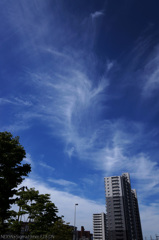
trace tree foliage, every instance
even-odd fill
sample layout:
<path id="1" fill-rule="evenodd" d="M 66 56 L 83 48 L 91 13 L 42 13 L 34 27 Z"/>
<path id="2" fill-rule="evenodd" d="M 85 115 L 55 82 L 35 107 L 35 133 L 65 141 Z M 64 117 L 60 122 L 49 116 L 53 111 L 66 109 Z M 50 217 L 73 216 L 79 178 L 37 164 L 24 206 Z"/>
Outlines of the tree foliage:
<path id="1" fill-rule="evenodd" d="M 59 219 L 59 220 L 55 222 L 56 223 L 52 226 L 51 233 L 52 233 L 54 237 L 53 239 L 56 240 L 72 240 L 73 233 L 73 229 L 75 229 L 67 224 L 69 223 L 66 223 L 62 220 L 64 219 Z"/>
<path id="2" fill-rule="evenodd" d="M 17 212 L 16 217 L 15 219 L 11 221 L 11 228 L 12 232 L 17 233 L 19 233 L 19 227 L 22 222 L 22 220 L 23 216 L 27 216 L 27 220 L 29 228 L 27 234 L 36 235 L 46 234 L 50 233 L 50 230 L 54 223 L 60 219 L 57 215 L 58 210 L 54 203 L 53 204 L 50 200 L 50 195 L 48 194 L 39 194 L 39 191 L 37 191 L 33 188 L 29 189 L 26 189 L 26 191 L 21 191 L 17 193 L 18 199 L 16 202 L 19 207 L 19 211 Z"/>
<path id="3" fill-rule="evenodd" d="M 50 194 L 41 194 L 33 188 L 29 189 L 26 187 L 16 190 L 19 184 L 21 184 L 24 179 L 28 174 L 31 170 L 31 166 L 28 164 L 23 164 L 22 161 L 26 155 L 25 151 L 23 147 L 19 142 L 19 137 L 13 137 L 11 133 L 7 132 L 0 132 L 0 232 L 1 234 L 5 233 L 5 226 L 8 226 L 7 232 L 20 235 L 22 234 L 31 235 L 53 235 L 54 240 L 72 240 L 72 229 L 67 223 L 66 225 L 62 218 L 57 216 L 58 210 L 54 203 L 50 202 Z M 17 204 L 19 209 L 17 212 L 10 209 L 13 204 Z M 23 232 L 22 229 L 25 225 L 25 232 Z M 25 215 L 25 222 L 24 220 Z"/>
<path id="4" fill-rule="evenodd" d="M 10 208 L 13 203 L 15 203 L 15 199 L 13 197 L 16 192 L 15 188 L 20 184 L 21 184 L 24 178 L 23 177 L 28 175 L 28 174 L 31 170 L 31 166 L 28 164 L 22 164 L 23 157 L 24 159 L 26 155 L 26 154 L 24 149 L 22 145 L 20 145 L 19 141 L 19 137 L 13 137 L 11 133 L 7 132 L 0 132 L 0 232 L 2 233 L 4 229 L 4 224 L 7 219 L 11 216 Z"/>
<path id="5" fill-rule="evenodd" d="M 10 231 L 12 234 L 25 235 L 25 234 L 30 236 L 30 239 L 35 236 L 39 236 L 39 240 L 41 235 L 44 236 L 50 236 L 49 239 L 58 240 L 72 240 L 73 228 L 66 224 L 62 218 L 57 216 L 58 210 L 54 203 L 51 202 L 49 194 L 39 194 L 39 192 L 33 188 L 27 189 L 23 188 L 22 190 L 17 193 L 18 198 L 16 202 L 19 208 L 19 212 L 13 212 L 12 218 L 10 222 Z M 22 225 L 28 226 L 27 227 L 26 231 L 22 233 Z M 23 222 L 24 216 L 27 217 L 27 222 Z"/>

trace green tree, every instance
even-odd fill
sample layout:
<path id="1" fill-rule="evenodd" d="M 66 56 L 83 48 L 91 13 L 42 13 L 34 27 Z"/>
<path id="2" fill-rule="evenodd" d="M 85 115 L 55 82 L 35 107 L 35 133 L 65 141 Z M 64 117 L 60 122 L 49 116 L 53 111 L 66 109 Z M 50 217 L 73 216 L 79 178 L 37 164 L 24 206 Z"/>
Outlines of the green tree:
<path id="1" fill-rule="evenodd" d="M 53 240 L 72 240 L 73 234 L 73 232 L 74 228 L 68 225 L 70 224 L 66 223 L 65 224 L 65 220 L 64 222 L 62 218 L 57 221 L 55 223 L 52 227 L 50 233 L 54 236 Z"/>
<path id="2" fill-rule="evenodd" d="M 29 225 L 28 232 L 25 234 L 38 235 L 42 235 L 49 234 L 50 230 L 54 223 L 60 219 L 57 215 L 58 210 L 54 203 L 53 204 L 50 200 L 50 195 L 48 194 L 39 194 L 39 191 L 37 191 L 33 188 L 29 189 L 26 189 L 26 191 L 21 191 L 17 193 L 18 199 L 16 202 L 19 207 L 19 211 L 16 215 L 16 219 L 12 220 L 11 221 L 12 225 L 11 223 L 10 229 L 11 229 L 13 233 L 19 233 L 20 229 L 19 226 L 21 225 L 22 221 L 21 222 L 23 215 L 27 216 L 28 222 L 28 227 Z"/>
<path id="3" fill-rule="evenodd" d="M 26 155 L 26 154 L 24 149 L 22 145 L 20 145 L 19 141 L 19 137 L 13 137 L 11 133 L 7 132 L 0 132 L 0 231 L 1 233 L 5 232 L 5 228 L 6 224 L 5 223 L 10 217 L 12 213 L 10 210 L 12 204 L 15 203 L 15 198 L 12 197 L 17 193 L 16 189 L 19 184 L 21 184 L 24 179 L 24 176 L 28 176 L 28 174 L 31 170 L 31 166 L 28 164 L 22 164 L 23 157 L 24 159 Z"/>

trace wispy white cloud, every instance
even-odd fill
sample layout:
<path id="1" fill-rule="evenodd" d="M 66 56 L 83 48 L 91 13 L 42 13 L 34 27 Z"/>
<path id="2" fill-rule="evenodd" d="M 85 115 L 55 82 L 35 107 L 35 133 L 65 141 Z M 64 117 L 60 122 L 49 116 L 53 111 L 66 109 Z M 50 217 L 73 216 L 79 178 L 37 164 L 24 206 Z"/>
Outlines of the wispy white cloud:
<path id="1" fill-rule="evenodd" d="M 26 153 L 26 158 L 23 159 L 23 161 L 27 163 L 32 165 L 33 167 L 34 164 L 32 160 L 31 155 L 28 153 Z"/>
<path id="2" fill-rule="evenodd" d="M 66 147 L 68 148 L 64 151 L 68 154 L 69 158 L 71 158 L 73 156 L 75 148 L 70 146 L 71 147 Z"/>
<path id="3" fill-rule="evenodd" d="M 131 174 L 132 178 L 136 180 L 136 186 L 138 189 L 142 189 L 142 191 L 139 191 L 140 195 L 140 197 L 142 200 L 146 200 L 146 198 L 148 198 L 157 194 L 158 194 L 159 190 L 159 178 L 158 180 L 159 171 L 158 164 L 149 158 L 147 155 L 143 154 L 139 154 L 138 156 L 133 156 L 131 160 L 132 161 L 127 164 L 128 169 Z"/>
<path id="4" fill-rule="evenodd" d="M 106 66 L 108 71 L 110 71 L 113 67 L 115 63 L 114 62 L 114 61 L 107 60 L 107 62 Z"/>
<path id="5" fill-rule="evenodd" d="M 10 124 L 3 125 L 1 128 L 1 131 L 8 131 L 14 133 L 18 134 L 17 133 L 30 128 L 30 124 L 19 119 L 15 119 L 17 120 L 15 121 Z"/>
<path id="6" fill-rule="evenodd" d="M 42 49 L 44 50 L 42 51 L 47 52 L 54 56 L 58 58 L 62 58 L 63 60 L 63 58 L 67 60 L 67 61 L 70 60 L 71 61 L 72 60 L 67 53 L 60 51 L 58 51 L 55 49 L 50 48 L 52 47 L 48 48 L 50 47 L 46 47 Z"/>
<path id="7" fill-rule="evenodd" d="M 26 100 L 15 97 L 13 98 L 8 99 L 10 98 L 0 98 L 0 104 L 10 104 L 22 106 L 30 106 L 33 104 L 31 102 Z"/>
<path id="8" fill-rule="evenodd" d="M 0 104 L 10 103 L 14 103 L 10 100 L 5 98 L 0 98 Z"/>
<path id="9" fill-rule="evenodd" d="M 45 115 L 43 120 L 48 120 L 51 126 L 56 126 L 56 124 L 60 125 L 60 128 L 58 128 L 58 134 L 63 138 L 66 143 L 66 147 L 65 151 L 70 155 L 78 153 L 82 147 L 88 148 L 87 141 L 90 145 L 90 135 L 93 135 L 95 130 L 91 133 L 92 125 L 96 125 L 95 118 L 96 120 L 101 111 L 100 106 L 100 102 L 105 101 L 105 97 L 104 92 L 108 85 L 108 81 L 106 77 L 102 77 L 99 81 L 98 85 L 94 86 L 92 81 L 88 78 L 87 74 L 80 71 L 75 64 L 74 68 L 73 66 L 69 67 L 66 73 L 62 77 L 56 73 L 54 75 L 32 74 L 31 76 L 37 87 L 38 86 L 41 90 L 46 92 L 46 97 L 38 100 L 40 105 L 42 100 L 43 109 L 41 106 L 40 111 Z M 92 118 L 90 127 L 90 120 L 88 123 L 88 119 Z M 39 111 L 39 107 L 37 107 L 35 111 Z"/>
<path id="10" fill-rule="evenodd" d="M 77 186 L 77 184 L 73 182 L 63 179 L 59 179 L 49 178 L 48 181 L 51 182 L 52 182 L 59 185 L 66 186 Z"/>
<path id="11" fill-rule="evenodd" d="M 144 99 L 142 100 L 145 100 L 145 98 L 150 98 L 157 94 L 159 89 L 159 69 L 158 65 L 159 61 L 159 45 L 154 45 L 153 41 L 153 37 L 151 34 L 147 34 L 147 31 L 150 31 L 149 26 L 146 30 L 141 33 L 140 37 L 136 40 L 134 48 L 133 48 L 128 57 L 127 61 L 130 62 L 124 70 L 126 78 L 125 76 L 126 82 L 123 84 L 131 84 L 131 85 L 135 84 L 138 89 L 139 87 L 141 94 L 141 95 Z M 131 80 L 127 81 L 127 80 L 131 74 L 133 77 L 133 81 Z M 151 46 L 153 46 L 153 50 L 152 48 Z"/>
<path id="12" fill-rule="evenodd" d="M 151 180 L 155 177 L 157 181 L 158 178 L 159 170 L 157 166 L 157 162 L 153 162 L 153 161 L 149 159 L 150 158 L 144 155 L 145 154 L 140 153 L 138 157 L 137 155 L 135 160 L 134 158 L 132 162 L 134 165 L 134 169 L 133 176 L 138 179 L 146 179 L 150 181 Z"/>
<path id="13" fill-rule="evenodd" d="M 97 11 L 93 13 L 91 13 L 92 20 L 93 19 L 100 17 L 104 15 L 104 12 L 102 11 Z"/>
<path id="14" fill-rule="evenodd" d="M 54 168 L 53 167 L 49 165 L 44 162 L 40 161 L 42 162 L 39 162 L 39 165 L 49 170 L 54 171 L 56 169 Z"/>
<path id="15" fill-rule="evenodd" d="M 159 215 L 159 211 L 158 206 L 159 202 L 155 202 L 153 203 L 148 204 L 150 205 L 145 205 L 141 203 L 140 204 L 141 219 L 143 234 L 144 232 L 144 237 L 147 237 L 148 240 L 151 235 L 153 238 L 157 237 L 151 234 L 153 233 L 158 234 L 158 229 Z"/>
<path id="16" fill-rule="evenodd" d="M 94 183 L 94 178 L 91 176 L 87 177 L 89 178 L 82 178 L 81 181 L 85 184 L 87 185 L 88 188 L 88 185 L 93 185 Z"/>
<path id="17" fill-rule="evenodd" d="M 145 66 L 143 74 L 143 89 L 142 93 L 144 97 L 151 97 L 153 95 L 158 93 L 159 89 L 159 47 L 157 47 L 151 55 L 149 59 L 148 60 L 147 64 Z"/>

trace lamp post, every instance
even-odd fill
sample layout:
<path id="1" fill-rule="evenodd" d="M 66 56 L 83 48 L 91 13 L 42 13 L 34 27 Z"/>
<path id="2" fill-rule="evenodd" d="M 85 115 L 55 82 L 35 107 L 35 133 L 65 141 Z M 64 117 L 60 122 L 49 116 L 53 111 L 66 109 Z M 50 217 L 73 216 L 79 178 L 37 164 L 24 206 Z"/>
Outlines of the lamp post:
<path id="1" fill-rule="evenodd" d="M 75 230 L 76 226 L 76 206 L 78 206 L 78 203 L 75 204 L 74 217 L 74 240 L 76 240 L 76 228 Z"/>

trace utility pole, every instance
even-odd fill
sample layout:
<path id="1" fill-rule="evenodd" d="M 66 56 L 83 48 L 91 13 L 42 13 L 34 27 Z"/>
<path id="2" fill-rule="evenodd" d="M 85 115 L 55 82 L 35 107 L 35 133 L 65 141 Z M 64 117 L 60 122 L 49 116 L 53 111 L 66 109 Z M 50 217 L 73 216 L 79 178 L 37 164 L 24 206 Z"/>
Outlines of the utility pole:
<path id="1" fill-rule="evenodd" d="M 78 203 L 75 204 L 74 217 L 74 232 L 73 237 L 74 235 L 73 239 L 76 240 L 76 206 L 78 206 Z"/>

